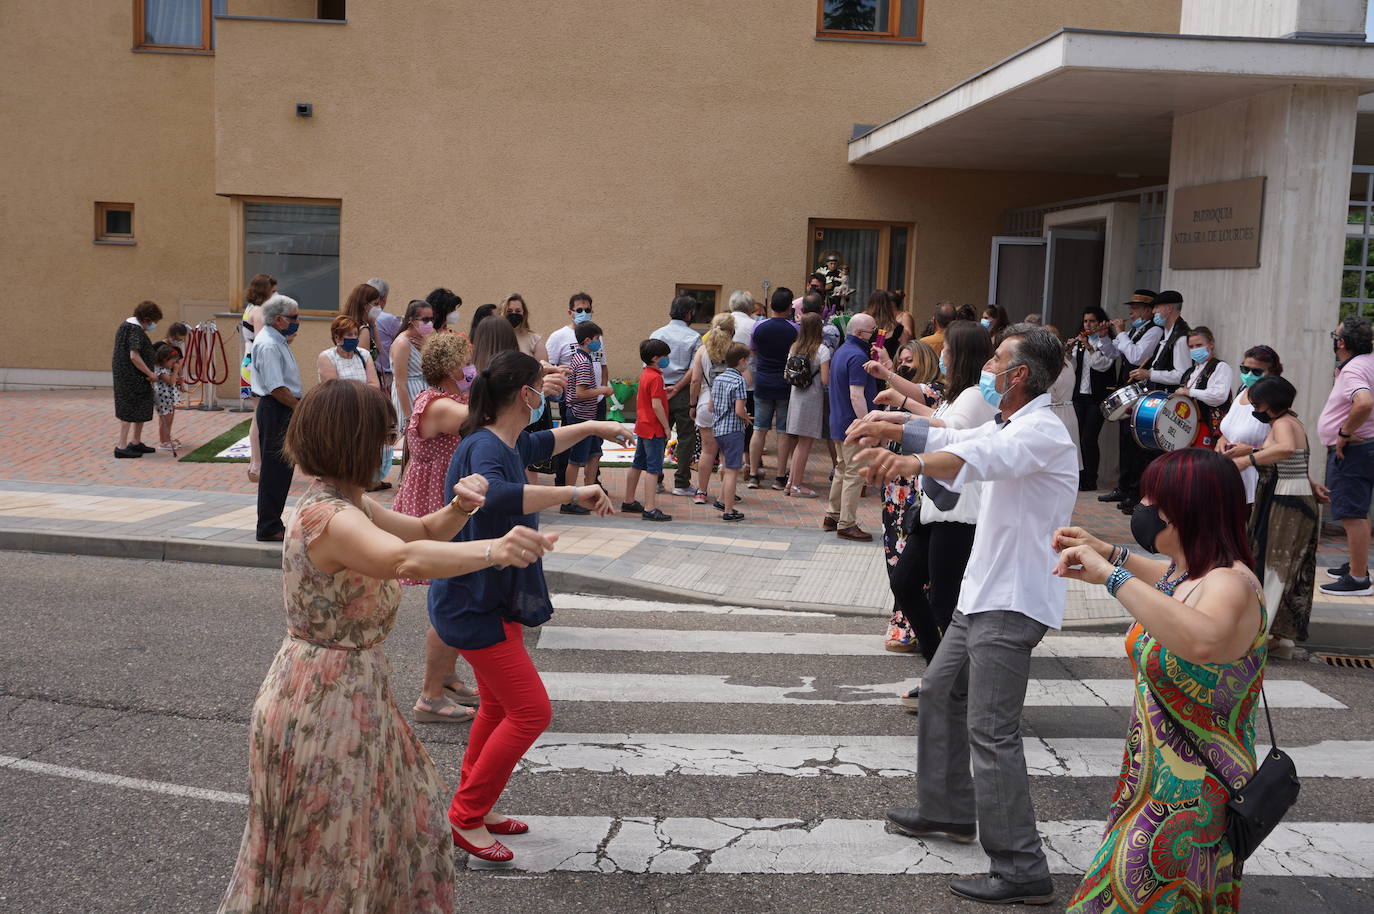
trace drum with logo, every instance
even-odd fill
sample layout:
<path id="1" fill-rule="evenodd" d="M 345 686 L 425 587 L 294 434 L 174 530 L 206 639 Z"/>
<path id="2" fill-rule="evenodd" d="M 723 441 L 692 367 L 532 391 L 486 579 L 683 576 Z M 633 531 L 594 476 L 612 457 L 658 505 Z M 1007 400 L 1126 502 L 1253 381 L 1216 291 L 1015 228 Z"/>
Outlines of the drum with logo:
<path id="1" fill-rule="evenodd" d="M 1167 451 L 1179 450 L 1191 446 L 1197 437 L 1202 416 L 1198 404 L 1191 397 L 1156 390 L 1138 401 L 1135 406 L 1131 423 L 1132 435 L 1141 447 L 1152 450 Z"/>
<path id="2" fill-rule="evenodd" d="M 1118 388 L 1104 399 L 1100 405 L 1102 413 L 1107 421 L 1115 421 L 1129 418 L 1136 403 L 1147 394 L 1148 390 L 1144 382 L 1134 382 Z"/>

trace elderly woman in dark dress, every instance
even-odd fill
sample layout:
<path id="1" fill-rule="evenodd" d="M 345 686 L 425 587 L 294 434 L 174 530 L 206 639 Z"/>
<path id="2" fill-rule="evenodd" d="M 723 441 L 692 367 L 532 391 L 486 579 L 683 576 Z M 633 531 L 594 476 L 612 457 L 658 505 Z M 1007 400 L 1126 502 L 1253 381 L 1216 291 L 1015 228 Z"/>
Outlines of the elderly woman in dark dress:
<path id="1" fill-rule="evenodd" d="M 112 363 L 113 387 L 116 416 L 120 423 L 119 441 L 114 450 L 114 458 L 138 458 L 155 450 L 142 442 L 142 425 L 152 419 L 154 404 L 152 382 L 155 377 L 153 366 L 153 346 L 148 334 L 163 315 L 158 305 L 150 301 L 143 301 L 134 310 L 132 316 L 121 323 L 115 335 Z"/>

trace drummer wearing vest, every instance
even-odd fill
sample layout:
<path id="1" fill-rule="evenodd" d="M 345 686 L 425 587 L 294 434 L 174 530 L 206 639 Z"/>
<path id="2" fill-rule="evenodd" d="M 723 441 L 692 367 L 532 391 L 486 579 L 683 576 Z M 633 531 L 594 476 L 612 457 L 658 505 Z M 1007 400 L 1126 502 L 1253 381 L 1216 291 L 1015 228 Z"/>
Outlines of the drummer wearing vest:
<path id="1" fill-rule="evenodd" d="M 1199 326 L 1191 329 L 1187 339 L 1192 365 L 1183 373 L 1177 393 L 1194 398 L 1199 403 L 1212 431 L 1211 440 L 1203 442 L 1204 446 L 1213 446 L 1220 429 L 1220 424 L 1231 404 L 1234 373 L 1229 364 L 1216 358 L 1214 334 L 1205 326 Z"/>
<path id="2" fill-rule="evenodd" d="M 1178 291 L 1166 290 L 1155 296 L 1152 309 L 1152 323 L 1162 330 L 1162 336 L 1148 365 L 1132 370 L 1128 376 L 1131 380 L 1144 382 L 1151 391 L 1157 390 L 1171 392 L 1177 389 L 1184 373 L 1192 363 L 1189 355 L 1188 336 L 1190 328 L 1181 315 L 1183 299 Z M 1162 451 L 1140 449 L 1138 453 L 1143 459 L 1134 468 L 1130 490 L 1123 489 L 1125 496 L 1119 504 L 1120 511 L 1130 516 L 1133 512 L 1139 497 L 1139 479 L 1150 462 L 1160 455 Z"/>
<path id="3" fill-rule="evenodd" d="M 1120 356 L 1122 360 L 1118 387 L 1132 383 L 1130 373 L 1138 367 L 1146 365 L 1151 360 L 1163 338 L 1164 330 L 1153 323 L 1153 305 L 1156 295 L 1151 289 L 1137 289 L 1126 304 L 1129 309 L 1129 322 L 1120 318 L 1113 322 L 1118 335 L 1111 339 L 1096 337 L 1090 342 L 1101 353 L 1112 358 Z M 1119 423 L 1119 476 L 1117 488 L 1097 498 L 1102 502 L 1120 502 L 1129 498 L 1133 506 L 1135 500 L 1132 496 L 1138 491 L 1140 477 L 1149 458 L 1131 434 L 1129 415 Z"/>

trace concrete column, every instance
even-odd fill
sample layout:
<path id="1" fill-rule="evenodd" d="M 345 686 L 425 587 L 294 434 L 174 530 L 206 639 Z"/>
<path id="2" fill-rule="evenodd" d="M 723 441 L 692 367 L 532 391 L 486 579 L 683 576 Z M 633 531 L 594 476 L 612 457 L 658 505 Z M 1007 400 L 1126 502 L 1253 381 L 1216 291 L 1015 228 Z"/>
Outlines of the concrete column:
<path id="1" fill-rule="evenodd" d="M 1367 0 L 1184 0 L 1181 8 L 1180 29 L 1181 34 L 1292 38 L 1333 38 L 1364 41 Z"/>
<path id="2" fill-rule="evenodd" d="M 1353 154 L 1357 96 L 1355 88 L 1295 85 L 1174 118 L 1171 156 L 1169 217 L 1171 221 L 1176 188 L 1257 176 L 1266 176 L 1259 267 L 1248 269 L 1174 270 L 1169 262 L 1167 233 L 1162 288 L 1177 289 L 1185 298 L 1184 315 L 1191 325 L 1206 324 L 1216 333 L 1220 356 L 1235 366 L 1246 348 L 1260 343 L 1271 345 L 1282 357 L 1286 375 L 1299 391 L 1295 408 L 1312 433 L 1312 446 L 1321 451 L 1315 439 L 1315 421 L 1331 387 L 1333 360 L 1328 333 L 1338 321 L 1346 207 Z"/>

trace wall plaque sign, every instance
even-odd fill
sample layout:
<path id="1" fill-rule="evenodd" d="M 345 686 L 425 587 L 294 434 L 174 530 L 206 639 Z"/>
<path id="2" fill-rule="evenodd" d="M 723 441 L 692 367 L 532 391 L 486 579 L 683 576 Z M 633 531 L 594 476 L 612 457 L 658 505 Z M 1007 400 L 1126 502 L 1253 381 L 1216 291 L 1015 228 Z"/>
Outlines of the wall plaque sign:
<path id="1" fill-rule="evenodd" d="M 1260 242 L 1265 176 L 1175 189 L 1171 217 L 1169 266 L 1173 269 L 1232 269 L 1255 268 L 1260 265 Z"/>

